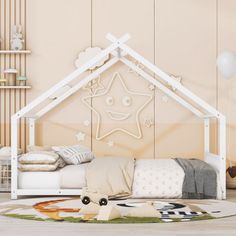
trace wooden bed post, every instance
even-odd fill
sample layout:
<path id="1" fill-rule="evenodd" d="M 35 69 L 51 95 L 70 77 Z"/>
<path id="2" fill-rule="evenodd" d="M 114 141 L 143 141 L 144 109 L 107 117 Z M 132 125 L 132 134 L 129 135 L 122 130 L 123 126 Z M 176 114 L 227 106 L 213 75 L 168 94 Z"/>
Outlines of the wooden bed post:
<path id="1" fill-rule="evenodd" d="M 221 167 L 220 173 L 220 177 L 222 189 L 222 199 L 226 199 L 226 120 L 225 116 L 221 115 L 219 118 L 218 129 L 218 153 L 220 157 L 220 169 Z"/>
<path id="2" fill-rule="evenodd" d="M 29 118 L 29 144 L 30 146 L 35 145 L 35 124 L 36 120 L 33 118 Z"/>
<path id="3" fill-rule="evenodd" d="M 207 155 L 205 154 L 210 152 L 210 122 L 209 118 L 204 118 L 204 155 Z"/>
<path id="4" fill-rule="evenodd" d="M 17 118 L 13 117 L 11 119 L 11 158 L 11 199 L 17 199 L 18 177 L 18 166 L 17 168 L 18 162 L 18 155 L 17 157 L 18 151 L 18 129 L 17 125 L 18 121 Z"/>

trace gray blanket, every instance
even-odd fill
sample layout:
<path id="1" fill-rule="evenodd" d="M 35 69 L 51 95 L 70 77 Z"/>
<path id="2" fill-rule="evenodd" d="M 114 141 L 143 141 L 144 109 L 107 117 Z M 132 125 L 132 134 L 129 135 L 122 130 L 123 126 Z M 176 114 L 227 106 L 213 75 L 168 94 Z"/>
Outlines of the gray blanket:
<path id="1" fill-rule="evenodd" d="M 175 160 L 183 169 L 185 173 L 185 176 L 183 184 L 182 195 L 183 198 L 194 199 L 212 198 L 216 198 L 217 192 L 217 176 L 215 171 L 210 165 L 203 161 L 195 159 L 187 159 L 189 160 L 179 158 L 175 158 Z"/>

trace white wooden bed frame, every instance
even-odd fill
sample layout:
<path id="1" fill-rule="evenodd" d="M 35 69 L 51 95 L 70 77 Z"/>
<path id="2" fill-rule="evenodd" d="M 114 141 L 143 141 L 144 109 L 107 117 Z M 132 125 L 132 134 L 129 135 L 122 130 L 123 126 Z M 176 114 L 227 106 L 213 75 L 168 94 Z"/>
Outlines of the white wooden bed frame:
<path id="1" fill-rule="evenodd" d="M 37 119 L 38 119 L 58 105 L 63 101 L 76 92 L 89 82 L 97 77 L 120 60 L 122 62 L 136 72 L 143 78 L 154 85 L 159 89 L 190 111 L 203 120 L 204 124 L 204 160 L 217 169 L 219 173 L 222 192 L 220 199 L 226 199 L 226 139 L 226 117 L 213 107 L 197 96 L 181 84 L 173 79 L 169 75 L 147 60 L 124 43 L 131 37 L 127 34 L 118 39 L 109 33 L 106 37 L 112 44 L 103 50 L 82 66 L 74 71 L 30 103 L 11 117 L 11 137 L 12 153 L 11 157 L 12 171 L 11 194 L 11 199 L 17 199 L 18 196 L 25 195 L 81 195 L 81 189 L 23 189 L 18 189 L 18 163 L 17 150 L 19 142 L 18 129 L 18 123 L 19 119 L 24 117 L 29 119 L 29 139 L 30 145 L 35 145 L 35 124 Z M 111 56 L 110 60 L 100 67 L 95 70 L 64 93 L 54 100 L 49 99 L 50 96 L 72 82 L 80 75 L 97 63 L 107 55 Z M 218 155 L 210 153 L 210 119 L 213 118 L 217 119 L 218 129 Z M 158 79 L 154 78 L 132 62 L 126 58 L 126 54 L 130 56 L 135 60 L 140 63 L 155 75 Z M 29 114 L 45 101 L 49 101 L 47 105 L 32 114 Z M 181 96 L 180 96 L 175 93 L 166 85 L 167 83 L 176 89 Z"/>

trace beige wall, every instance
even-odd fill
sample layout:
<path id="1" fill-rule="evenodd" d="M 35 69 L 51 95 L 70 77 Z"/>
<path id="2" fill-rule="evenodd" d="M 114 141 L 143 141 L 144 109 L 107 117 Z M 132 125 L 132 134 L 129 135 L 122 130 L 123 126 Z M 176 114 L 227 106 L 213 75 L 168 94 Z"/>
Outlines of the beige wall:
<path id="1" fill-rule="evenodd" d="M 34 53 L 28 58 L 27 69 L 33 88 L 28 96 L 30 101 L 75 69 L 74 61 L 78 53 L 89 46 L 95 46 L 106 47 L 109 43 L 105 38 L 105 33 L 110 32 L 118 36 L 128 32 L 133 36 L 128 44 L 137 51 L 164 70 L 169 73 L 182 76 L 184 85 L 191 90 L 230 117 L 230 137 L 228 149 L 228 155 L 236 158 L 235 138 L 234 107 L 235 93 L 234 95 L 235 80 L 229 83 L 221 78 L 218 74 L 215 65 L 218 52 L 226 48 L 236 49 L 236 2 L 231 0 L 102 0 L 40 0 L 27 2 L 27 43 Z M 88 93 L 84 90 L 78 93 L 41 119 L 38 125 L 37 140 L 39 144 L 73 144 L 78 143 L 75 136 L 78 131 L 86 133 L 85 141 L 80 143 L 91 146 L 98 156 L 107 155 L 119 155 L 134 156 L 139 158 L 168 157 L 177 156 L 202 158 L 203 138 L 202 122 L 197 119 L 190 113 L 170 99 L 166 102 L 162 100 L 163 95 L 159 90 L 153 91 L 148 90 L 148 84 L 133 73 L 129 73 L 127 68 L 119 64 L 100 77 L 105 88 L 114 71 L 119 71 L 123 77 L 128 88 L 145 93 L 153 94 L 154 100 L 141 112 L 140 119 L 144 138 L 137 140 L 122 133 L 116 133 L 100 141 L 95 140 L 95 131 L 97 123 L 97 117 L 80 100 Z M 155 120 L 155 125 L 149 128 L 143 126 L 146 118 Z M 103 124 L 103 129 L 107 130 L 117 125 L 105 120 Z M 213 123 L 212 128 L 213 139 L 212 152 L 216 149 L 215 127 Z M 84 126 L 82 122 L 86 120 L 93 121 L 93 126 Z M 127 122 L 126 126 L 135 130 L 136 126 L 134 122 Z M 115 146 L 111 148 L 107 144 L 108 141 L 113 141 Z M 229 87 L 231 87 L 231 98 L 226 96 Z M 99 109 L 103 104 L 93 103 Z M 120 88 L 116 88 L 118 94 Z"/>

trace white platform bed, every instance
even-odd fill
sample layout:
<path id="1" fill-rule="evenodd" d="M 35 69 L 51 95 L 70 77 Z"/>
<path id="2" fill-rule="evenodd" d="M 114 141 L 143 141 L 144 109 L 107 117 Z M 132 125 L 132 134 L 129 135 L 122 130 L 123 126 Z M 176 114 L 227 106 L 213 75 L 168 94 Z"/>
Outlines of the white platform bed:
<path id="1" fill-rule="evenodd" d="M 12 169 L 12 176 L 11 195 L 12 199 L 17 199 L 18 196 L 25 195 L 81 195 L 81 189 L 68 189 L 58 186 L 58 172 L 54 173 L 39 173 L 23 173 L 18 174 L 18 162 L 17 151 L 19 143 L 18 126 L 20 118 L 27 118 L 29 122 L 29 135 L 30 145 L 35 145 L 36 121 L 66 99 L 82 88 L 88 83 L 96 78 L 101 74 L 118 62 L 121 62 L 139 74 L 141 79 L 143 79 L 154 85 L 154 87 L 160 90 L 202 120 L 204 131 L 204 161 L 216 169 L 219 176 L 221 190 L 221 194 L 219 194 L 218 199 L 226 199 L 226 193 L 226 120 L 225 116 L 198 96 L 193 93 L 187 88 L 140 55 L 124 43 L 131 37 L 127 34 L 118 39 L 109 33 L 106 38 L 111 41 L 111 45 L 104 49 L 93 58 L 70 74 L 34 100 L 21 110 L 12 116 L 11 121 Z M 210 153 L 210 121 L 213 119 L 217 120 L 218 130 L 218 153 L 214 154 Z M 79 76 L 98 63 L 109 55 L 109 60 L 103 65 L 94 70 L 86 76 L 81 81 L 75 81 Z M 50 96 L 63 89 L 66 85 L 71 88 L 53 100 L 49 100 Z M 51 178 L 48 183 L 42 183 L 39 177 L 45 179 Z M 137 63 L 133 63 L 134 60 L 143 65 L 144 69 L 140 68 Z M 34 179 L 36 183 L 32 186 L 30 178 Z M 170 87 L 176 88 L 177 92 L 176 94 Z M 73 180 L 72 173 L 70 178 Z"/>
<path id="2" fill-rule="evenodd" d="M 151 159 L 149 160 L 145 159 L 143 160 L 137 160 L 135 165 L 133 185 L 132 186 L 132 198 L 182 198 L 182 188 L 185 174 L 182 168 L 172 159 Z M 86 186 L 86 169 L 88 164 L 81 164 L 79 165 L 68 165 L 63 168 L 56 171 L 46 172 L 23 172 L 19 171 L 18 175 L 18 186 L 22 191 L 26 190 L 57 191 L 60 189 L 74 189 L 75 191 L 79 191 Z M 217 177 L 217 199 L 222 199 L 222 188 L 219 173 L 216 169 Z"/>

